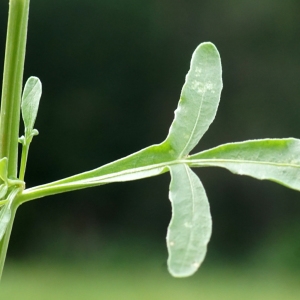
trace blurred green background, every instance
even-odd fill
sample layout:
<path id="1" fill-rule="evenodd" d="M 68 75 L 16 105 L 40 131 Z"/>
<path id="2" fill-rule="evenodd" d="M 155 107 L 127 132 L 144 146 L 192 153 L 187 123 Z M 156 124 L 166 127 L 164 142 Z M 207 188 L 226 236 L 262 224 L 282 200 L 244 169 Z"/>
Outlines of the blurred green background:
<path id="1" fill-rule="evenodd" d="M 100 166 L 152 144 L 161 142 L 167 135 L 193 51 L 200 42 L 210 41 L 216 45 L 222 57 L 224 87 L 217 117 L 195 151 L 202 150 L 224 143 L 259 138 L 299 137 L 300 85 L 300 2 L 296 0 L 225 1 L 193 0 L 81 0 L 39 1 L 32 0 L 31 5 L 25 77 L 38 76 L 43 84 L 43 95 L 36 127 L 40 133 L 31 146 L 26 177 L 27 187 L 58 179 Z M 165 244 L 166 229 L 170 219 L 170 204 L 168 200 L 169 175 L 165 175 L 136 182 L 115 184 L 47 198 L 29 203 L 19 209 L 13 231 L 0 296 L 4 299 L 17 299 L 17 292 L 21 293 L 20 299 L 57 299 L 63 295 L 68 299 L 140 299 L 166 299 L 249 299 L 299 299 L 300 241 L 300 194 L 270 182 L 260 182 L 250 178 L 236 176 L 224 170 L 212 168 L 195 170 L 203 182 L 210 201 L 214 224 L 212 237 L 204 266 L 195 277 L 181 281 L 170 278 L 166 271 L 167 254 Z M 0 1 L 0 58 L 4 56 L 8 1 Z"/>

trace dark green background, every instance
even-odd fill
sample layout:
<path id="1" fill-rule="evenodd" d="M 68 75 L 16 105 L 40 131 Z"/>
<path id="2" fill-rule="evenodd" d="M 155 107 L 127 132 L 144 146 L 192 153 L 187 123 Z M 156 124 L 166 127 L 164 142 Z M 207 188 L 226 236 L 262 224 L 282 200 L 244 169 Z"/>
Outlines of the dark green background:
<path id="1" fill-rule="evenodd" d="M 209 40 L 217 46 L 222 58 L 224 87 L 217 117 L 196 150 L 206 149 L 224 143 L 259 138 L 299 137 L 300 85 L 300 2 L 296 0 L 225 1 L 167 0 L 83 0 L 69 1 L 31 0 L 31 6 L 25 77 L 38 76 L 43 84 L 43 94 L 36 126 L 40 133 L 31 146 L 26 178 L 27 187 L 58 179 L 105 164 L 152 144 L 160 142 L 166 137 L 187 71 L 192 53 L 198 44 Z M 149 248 L 149 252 L 165 251 L 165 235 L 170 216 L 170 204 L 168 200 L 169 174 L 136 182 L 115 184 L 51 197 L 28 203 L 19 209 L 14 227 L 9 255 L 23 257 L 31 254 L 84 255 L 99 253 L 110 245 L 139 244 Z M 214 227 L 207 259 L 235 260 L 258 256 L 275 258 L 289 265 L 300 266 L 299 218 L 300 214 L 300 194 L 269 182 L 259 182 L 250 178 L 235 176 L 223 170 L 206 168 L 197 171 L 206 189 L 211 205 Z M 0 1 L 0 58 L 4 56 L 8 1 Z"/>

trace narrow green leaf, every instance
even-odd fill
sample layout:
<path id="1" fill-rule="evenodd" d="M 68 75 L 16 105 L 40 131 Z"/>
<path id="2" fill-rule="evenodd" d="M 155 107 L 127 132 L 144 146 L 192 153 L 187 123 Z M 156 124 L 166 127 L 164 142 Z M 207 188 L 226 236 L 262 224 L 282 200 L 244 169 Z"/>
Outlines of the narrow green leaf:
<path id="1" fill-rule="evenodd" d="M 168 267 L 171 274 L 176 277 L 184 277 L 192 275 L 197 270 L 204 259 L 211 234 L 212 228 L 212 223 L 208 200 L 203 186 L 200 180 L 194 172 L 185 164 L 174 165 L 169 167 L 171 175 L 171 180 L 169 196 L 172 206 L 172 218 L 168 229 L 167 238 L 167 245 L 169 253 L 168 263 Z"/>
<path id="2" fill-rule="evenodd" d="M 27 81 L 25 85 L 22 97 L 22 102 L 21 107 L 22 111 L 22 115 L 26 130 L 27 130 L 30 134 L 33 129 L 34 125 L 37 115 L 39 104 L 42 92 L 42 85 L 40 81 L 37 77 L 30 77 Z"/>
<path id="3" fill-rule="evenodd" d="M 47 195 L 95 186 L 115 182 L 131 181 L 158 175 L 168 171 L 167 164 L 173 160 L 173 158 L 170 150 L 166 144 L 160 144 L 158 145 L 153 145 L 128 156 L 108 164 L 96 169 L 47 184 L 28 189 L 23 192 L 23 196 L 30 194 L 34 194 L 37 192 L 42 194 L 48 191 Z"/>
<path id="4" fill-rule="evenodd" d="M 8 186 L 7 185 L 3 183 L 4 184 L 0 184 L 0 200 L 3 199 L 6 195 L 8 190 Z"/>
<path id="5" fill-rule="evenodd" d="M 158 145 L 153 145 L 116 161 L 103 166 L 94 170 L 79 174 L 73 177 L 71 177 L 66 181 L 72 181 L 77 178 L 81 180 L 85 179 L 90 180 L 97 180 L 96 178 L 116 173 L 121 174 L 128 174 L 129 180 L 134 180 L 135 174 L 141 172 L 141 177 L 138 174 L 136 179 L 148 177 L 146 172 L 149 170 L 165 167 L 166 162 L 169 162 L 173 160 L 172 154 L 170 150 L 167 146 L 168 145 L 160 144 Z M 124 181 L 128 180 L 124 177 L 123 177 Z"/>
<path id="6" fill-rule="evenodd" d="M 0 241 L 1 241 L 5 233 L 6 229 L 11 217 L 11 204 L 7 202 L 1 209 L 0 212 Z"/>
<path id="7" fill-rule="evenodd" d="M 182 90 L 178 107 L 175 112 L 175 118 L 170 128 L 166 143 L 169 143 L 174 152 L 175 158 L 181 158 L 187 155 L 195 147 L 214 119 L 215 117 L 219 102 L 222 88 L 222 73 L 220 57 L 216 47 L 211 43 L 206 42 L 199 45 L 193 54 L 189 71 L 186 77 L 186 80 Z"/>
<path id="8" fill-rule="evenodd" d="M 273 139 L 253 140 L 242 142 L 225 144 L 193 155 L 188 158 L 190 166 L 216 166 L 225 168 L 236 174 L 243 175 L 248 175 L 257 179 L 274 181 L 285 186 L 296 190 L 300 190 L 300 140 L 291 138 L 286 139 Z"/>
<path id="9" fill-rule="evenodd" d="M 8 225 L 11 218 L 11 205 L 17 194 L 18 194 L 19 190 L 20 189 L 16 188 L 12 190 L 12 191 L 9 195 L 7 201 L 1 209 L 0 212 L 0 241 L 1 241 L 4 235 Z"/>

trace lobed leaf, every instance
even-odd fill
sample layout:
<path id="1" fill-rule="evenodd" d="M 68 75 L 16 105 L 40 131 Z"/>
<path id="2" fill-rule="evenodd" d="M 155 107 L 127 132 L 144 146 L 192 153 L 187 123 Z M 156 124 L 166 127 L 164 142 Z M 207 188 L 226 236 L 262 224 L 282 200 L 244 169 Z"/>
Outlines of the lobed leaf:
<path id="1" fill-rule="evenodd" d="M 191 166 L 212 166 L 223 167 L 236 174 L 243 175 L 248 175 L 257 179 L 274 181 L 285 186 L 296 190 L 300 190 L 300 140 L 292 138 L 286 139 L 271 139 L 253 140 L 235 143 L 226 144 L 192 155 L 188 158 Z"/>
<path id="2" fill-rule="evenodd" d="M 203 186 L 200 180 L 194 172 L 186 164 L 179 164 L 170 166 L 171 179 L 169 197 L 172 204 L 172 218 L 168 229 L 167 238 L 167 245 L 169 253 L 168 263 L 168 267 L 171 274 L 176 277 L 184 277 L 192 275 L 197 270 L 204 259 L 211 234 L 212 228 L 212 223 L 208 200 Z"/>
<path id="3" fill-rule="evenodd" d="M 169 170 L 171 174 L 171 180 L 169 196 L 172 204 L 173 212 L 167 235 L 167 244 L 169 253 L 168 266 L 171 274 L 178 277 L 190 276 L 198 269 L 205 256 L 208 242 L 211 236 L 212 224 L 208 201 L 202 183 L 187 165 L 182 163 L 181 159 L 186 157 L 199 141 L 210 125 L 215 117 L 219 102 L 222 85 L 220 56 L 215 46 L 210 43 L 202 43 L 195 51 L 192 57 L 190 69 L 188 73 L 182 90 L 178 107 L 175 112 L 175 117 L 166 140 L 160 144 L 151 146 L 140 151 L 99 168 L 48 184 L 25 190 L 20 197 L 29 200 L 44 196 L 113 182 L 135 180 L 161 174 Z"/>
<path id="4" fill-rule="evenodd" d="M 186 81 L 183 87 L 178 107 L 175 113 L 175 118 L 170 128 L 169 133 L 165 141 L 160 144 L 151 146 L 140 151 L 99 168 L 60 180 L 47 185 L 47 187 L 58 185 L 66 187 L 68 184 L 68 189 L 73 190 L 77 186 L 80 188 L 112 182 L 134 180 L 157 175 L 165 172 L 166 165 L 187 154 L 196 145 L 215 117 L 220 97 L 222 86 L 220 56 L 215 46 L 210 43 L 202 43 L 196 49 L 192 57 L 190 69 L 186 77 Z"/>
<path id="5" fill-rule="evenodd" d="M 171 179 L 169 196 L 172 206 L 172 215 L 167 234 L 167 245 L 169 254 L 168 267 L 171 274 L 177 277 L 184 277 L 192 275 L 199 267 L 205 256 L 212 229 L 212 224 L 208 200 L 201 181 L 189 167 L 197 167 L 216 166 L 225 168 L 236 174 L 251 176 L 258 179 L 268 179 L 300 191 L 300 140 L 292 139 L 268 139 L 226 144 L 189 156 L 189 152 L 194 148 L 207 130 L 215 117 L 219 102 L 222 88 L 222 73 L 220 57 L 216 47 L 210 43 L 202 43 L 197 48 L 192 57 L 190 68 L 183 87 L 177 109 L 167 137 L 161 144 L 151 146 L 126 157 L 93 170 L 50 183 L 26 190 L 17 198 L 20 203 L 49 195 L 113 182 L 135 180 L 161 174 L 169 170 L 171 174 Z M 22 101 L 22 113 L 26 129 L 34 134 L 33 128 L 41 95 L 41 83 L 37 78 L 31 77 L 25 85 Z M 1 200 L 3 207 L 0 213 L 0 240 L 4 234 L 11 215 L 10 204 L 13 200 L 9 195 L 9 200 Z M 0 161 L 0 177 L 9 185 L 18 185 L 22 190 L 24 182 L 5 178 L 7 161 Z"/>
<path id="6" fill-rule="evenodd" d="M 42 92 L 42 85 L 38 77 L 30 77 L 27 81 L 25 85 L 22 97 L 22 102 L 21 107 L 23 120 L 25 125 L 25 130 L 27 130 L 30 134 L 33 129 L 34 125 L 37 115 L 39 104 Z"/>
<path id="7" fill-rule="evenodd" d="M 211 43 L 206 42 L 199 45 L 194 52 L 192 58 L 189 71 L 186 76 L 186 80 L 182 90 L 178 107 L 175 112 L 175 118 L 169 130 L 166 142 L 170 144 L 177 159 L 186 156 L 195 147 L 214 119 L 219 104 L 222 87 L 222 71 L 219 53 L 215 46 Z"/>

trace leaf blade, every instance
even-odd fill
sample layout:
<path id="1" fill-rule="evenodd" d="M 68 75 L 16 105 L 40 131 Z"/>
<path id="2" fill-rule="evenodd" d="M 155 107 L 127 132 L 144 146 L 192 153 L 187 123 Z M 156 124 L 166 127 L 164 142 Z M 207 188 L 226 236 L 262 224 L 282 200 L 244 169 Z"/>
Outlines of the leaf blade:
<path id="1" fill-rule="evenodd" d="M 34 125 L 36 119 L 39 106 L 40 99 L 42 94 L 42 85 L 40 80 L 36 77 L 32 76 L 27 81 L 24 87 L 24 91 L 23 91 L 21 107 L 22 111 L 22 115 L 26 130 L 30 133 L 33 129 Z"/>
<path id="2" fill-rule="evenodd" d="M 291 138 L 286 139 L 271 139 L 253 140 L 235 143 L 228 143 L 190 156 L 188 159 L 191 163 L 190 165 L 195 167 L 208 166 L 215 166 L 225 168 L 235 174 L 242 175 L 247 175 L 262 180 L 270 180 L 285 186 L 296 190 L 300 190 L 300 140 Z"/>
<path id="3" fill-rule="evenodd" d="M 215 116 L 219 101 L 222 87 L 220 56 L 215 46 L 210 43 L 203 43 L 198 46 L 193 55 L 191 62 L 191 67 L 186 77 L 186 81 L 183 87 L 178 107 L 175 113 L 175 118 L 170 128 L 167 138 L 160 144 L 151 146 L 119 160 L 96 169 L 73 176 L 38 187 L 36 188 L 41 188 L 61 185 L 76 185 L 76 181 L 80 186 L 80 188 L 97 185 L 96 182 L 99 178 L 99 184 L 107 183 L 111 182 L 133 180 L 157 175 L 165 172 L 165 169 L 168 162 L 177 160 L 179 156 L 186 155 L 198 142 L 213 120 Z M 189 114 L 194 114 L 194 120 L 183 125 L 183 130 L 181 124 L 186 118 L 191 119 Z M 149 165 L 149 172 L 142 170 L 133 174 L 135 169 Z M 200 86 L 194 86 L 196 78 L 200 78 L 199 84 L 202 84 L 204 90 L 199 92 Z M 129 173 L 124 176 L 119 173 L 126 170 L 132 170 L 131 179 Z M 113 178 L 108 179 L 106 175 L 114 173 Z M 195 110 L 195 105 L 202 108 Z M 93 181 L 91 185 L 87 184 L 88 181 Z M 204 120 L 201 119 L 202 116 L 206 116 Z M 198 111 L 196 117 L 194 111 Z M 164 166 L 156 166 L 160 164 L 164 164 Z M 34 189 L 29 190 L 34 191 Z"/>
<path id="4" fill-rule="evenodd" d="M 23 193 L 23 195 L 32 193 L 33 194 L 37 191 L 41 193 L 46 190 L 50 191 L 49 195 L 66 191 L 70 191 L 104 184 L 108 183 L 130 181 L 155 176 L 164 173 L 168 171 L 167 164 L 173 160 L 172 153 L 166 144 L 158 144 L 143 149 L 130 155 L 95 169 L 46 184 L 27 189 Z"/>
<path id="5" fill-rule="evenodd" d="M 212 224 L 208 200 L 202 184 L 200 180 L 194 172 L 186 164 L 179 164 L 177 165 L 169 166 L 171 178 L 169 197 L 172 204 L 172 218 L 168 228 L 167 239 L 167 246 L 169 254 L 168 263 L 168 267 L 171 274 L 176 277 L 186 277 L 195 273 L 204 259 L 207 248 L 207 244 L 210 238 L 212 229 Z"/>
<path id="6" fill-rule="evenodd" d="M 7 199 L 7 201 L 3 206 L 0 211 L 0 241 L 1 241 L 6 231 L 8 225 L 11 219 L 12 213 L 11 207 L 12 203 L 19 191 L 19 188 L 16 188 L 12 190 Z"/>
<path id="7" fill-rule="evenodd" d="M 218 51 L 212 43 L 201 43 L 196 49 L 193 54 L 190 66 L 190 70 L 186 76 L 186 80 L 183 86 L 178 107 L 175 112 L 175 117 L 165 142 L 169 143 L 175 154 L 177 159 L 185 156 L 195 147 L 210 125 L 215 117 L 219 102 L 222 88 L 222 72 L 220 56 Z"/>

